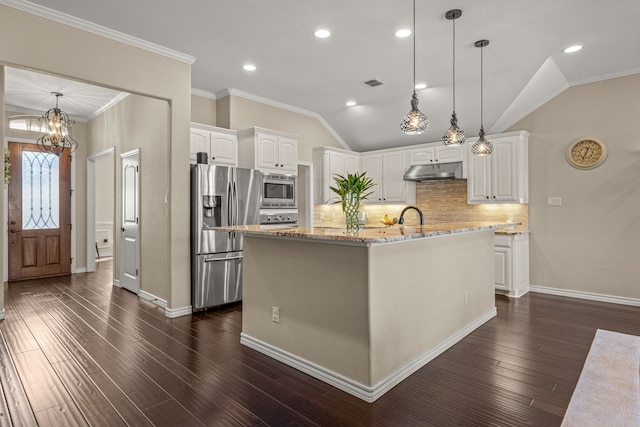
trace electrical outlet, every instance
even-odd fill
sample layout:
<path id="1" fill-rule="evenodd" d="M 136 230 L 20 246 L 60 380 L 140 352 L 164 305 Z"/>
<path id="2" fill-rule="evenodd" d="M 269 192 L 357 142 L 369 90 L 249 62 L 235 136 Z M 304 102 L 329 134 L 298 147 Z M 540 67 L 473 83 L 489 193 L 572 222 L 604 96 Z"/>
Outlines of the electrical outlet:
<path id="1" fill-rule="evenodd" d="M 467 291 L 465 291 L 464 296 L 464 304 L 467 305 L 469 301 L 469 292 Z"/>
<path id="2" fill-rule="evenodd" d="M 547 206 L 562 206 L 562 197 L 554 196 L 556 197 L 548 197 L 547 200 Z"/>
<path id="3" fill-rule="evenodd" d="M 280 318 L 279 313 L 279 308 L 274 306 L 273 308 L 272 306 L 272 321 L 275 323 L 279 323 Z"/>

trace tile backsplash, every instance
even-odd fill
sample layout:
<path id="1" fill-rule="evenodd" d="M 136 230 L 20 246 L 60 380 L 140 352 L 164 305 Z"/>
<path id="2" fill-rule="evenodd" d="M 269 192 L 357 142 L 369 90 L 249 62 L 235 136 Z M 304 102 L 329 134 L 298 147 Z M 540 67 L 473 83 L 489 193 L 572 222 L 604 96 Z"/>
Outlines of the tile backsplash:
<path id="1" fill-rule="evenodd" d="M 528 230 L 528 204 L 467 204 L 467 180 L 446 180 L 444 181 L 432 181 L 416 183 L 416 205 L 424 213 L 425 223 L 488 221 L 504 222 L 512 214 L 514 222 L 520 222 L 524 225 L 515 228 L 519 230 Z M 344 218 L 340 204 L 331 205 L 314 205 L 314 222 L 315 226 L 336 227 L 345 227 Z M 367 213 L 367 226 L 382 225 L 381 221 L 384 215 L 388 215 L 392 218 L 399 217 L 402 210 L 407 204 L 390 205 L 368 204 L 361 204 L 361 210 Z M 419 223 L 417 214 L 413 211 L 409 211 L 405 216 L 406 225 L 414 225 Z"/>

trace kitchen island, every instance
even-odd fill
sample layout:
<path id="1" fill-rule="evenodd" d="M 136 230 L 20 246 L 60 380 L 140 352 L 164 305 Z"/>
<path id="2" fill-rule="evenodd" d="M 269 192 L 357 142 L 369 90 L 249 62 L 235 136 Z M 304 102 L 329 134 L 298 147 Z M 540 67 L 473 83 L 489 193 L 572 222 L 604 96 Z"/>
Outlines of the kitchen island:
<path id="1" fill-rule="evenodd" d="M 242 343 L 369 402 L 373 401 L 475 329 L 496 315 L 494 295 L 494 229 L 514 224 L 478 223 L 446 223 L 414 227 L 363 228 L 356 237 L 348 235 L 344 229 L 326 228 L 293 228 L 275 229 L 259 226 L 227 227 L 223 229 L 244 234 L 244 273 Z"/>

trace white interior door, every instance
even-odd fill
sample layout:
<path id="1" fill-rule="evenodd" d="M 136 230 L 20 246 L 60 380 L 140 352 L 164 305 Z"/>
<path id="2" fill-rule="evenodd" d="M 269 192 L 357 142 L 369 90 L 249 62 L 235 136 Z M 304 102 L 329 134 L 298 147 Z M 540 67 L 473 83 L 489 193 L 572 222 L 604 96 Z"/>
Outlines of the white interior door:
<path id="1" fill-rule="evenodd" d="M 139 182 L 140 170 L 139 172 L 140 149 L 121 154 L 122 176 L 121 185 L 122 189 L 121 236 L 121 264 L 121 286 L 137 294 L 138 294 L 140 289 L 140 262 L 140 237 L 139 209 L 140 205 Z"/>

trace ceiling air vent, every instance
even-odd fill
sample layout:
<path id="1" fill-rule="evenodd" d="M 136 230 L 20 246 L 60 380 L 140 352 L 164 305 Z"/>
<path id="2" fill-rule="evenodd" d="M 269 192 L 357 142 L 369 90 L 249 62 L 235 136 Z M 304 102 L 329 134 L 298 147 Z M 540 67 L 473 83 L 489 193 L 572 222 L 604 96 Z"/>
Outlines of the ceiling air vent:
<path id="1" fill-rule="evenodd" d="M 371 79 L 363 82 L 361 82 L 365 85 L 373 88 L 384 84 L 380 81 L 376 79 Z"/>

